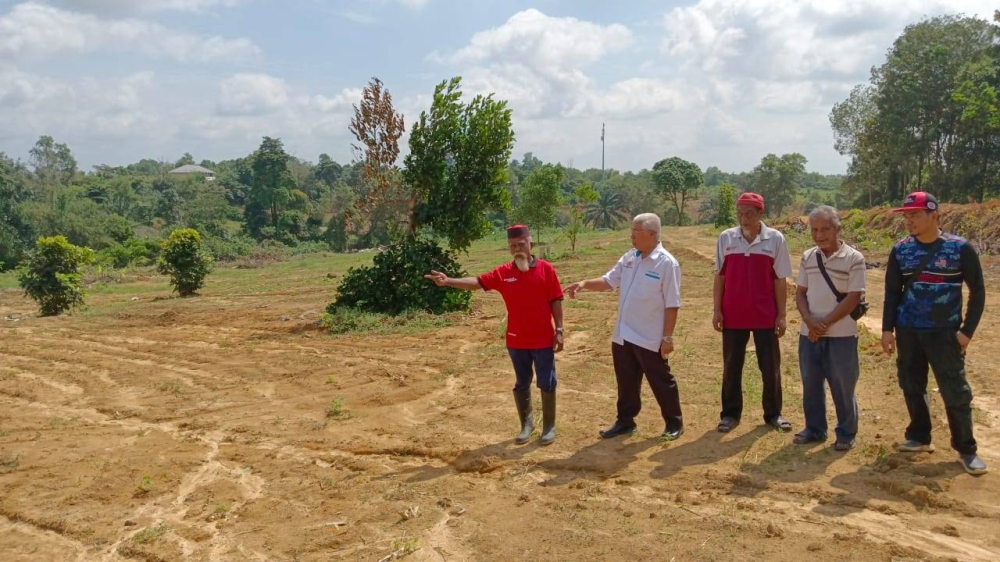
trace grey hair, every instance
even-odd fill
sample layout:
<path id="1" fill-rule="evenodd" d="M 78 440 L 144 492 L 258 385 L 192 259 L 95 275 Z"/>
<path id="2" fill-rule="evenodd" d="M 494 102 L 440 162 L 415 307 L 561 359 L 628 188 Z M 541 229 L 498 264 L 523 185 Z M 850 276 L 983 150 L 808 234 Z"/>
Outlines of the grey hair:
<path id="1" fill-rule="evenodd" d="M 659 216 L 654 213 L 643 213 L 636 216 L 633 220 L 633 224 L 638 222 L 642 224 L 643 230 L 654 232 L 658 239 L 660 235 L 661 223 Z"/>
<path id="2" fill-rule="evenodd" d="M 812 210 L 809 214 L 809 219 L 810 223 L 815 219 L 822 218 L 829 219 L 835 228 L 841 228 L 841 221 L 838 212 L 834 207 L 827 205 L 821 205 Z"/>

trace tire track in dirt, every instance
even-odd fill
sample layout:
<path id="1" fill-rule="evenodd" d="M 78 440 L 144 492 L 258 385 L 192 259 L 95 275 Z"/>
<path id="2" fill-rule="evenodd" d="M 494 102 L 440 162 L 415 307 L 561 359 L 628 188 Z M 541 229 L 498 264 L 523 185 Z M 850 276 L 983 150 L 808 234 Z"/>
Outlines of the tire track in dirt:
<path id="1" fill-rule="evenodd" d="M 235 512 L 247 503 L 258 499 L 264 495 L 265 483 L 263 478 L 241 469 L 227 467 L 216 459 L 224 433 L 216 431 L 201 435 L 186 434 L 185 436 L 196 438 L 208 446 L 208 451 L 198 468 L 183 475 L 175 497 L 165 504 L 159 499 L 141 506 L 134 510 L 132 519 L 149 518 L 159 523 L 167 522 L 174 527 L 198 527 L 210 536 L 209 560 L 217 560 L 226 553 L 240 547 L 234 539 L 219 531 L 216 522 L 196 522 L 185 519 L 190 507 L 184 504 L 196 490 L 222 480 L 232 481 L 241 489 L 245 500 L 236 502 L 229 508 Z M 164 535 L 178 543 L 185 558 L 189 558 L 200 550 L 196 543 L 170 530 Z M 143 530 L 137 529 L 126 534 L 105 550 L 103 562 L 110 562 L 109 558 Z M 261 553 L 251 552 L 254 557 L 261 557 Z"/>
<path id="2" fill-rule="evenodd" d="M 86 562 L 88 558 L 88 549 L 84 543 L 65 534 L 65 530 L 56 525 L 40 523 L 0 508 L 0 536 L 5 533 L 20 533 L 38 541 L 43 549 L 54 557 L 59 555 L 59 560 L 67 561 Z M 116 562 L 121 558 L 116 558 L 107 562 Z M 36 551 L 33 556 L 37 556 L 41 553 Z M 50 552 L 54 549 L 58 552 Z"/>

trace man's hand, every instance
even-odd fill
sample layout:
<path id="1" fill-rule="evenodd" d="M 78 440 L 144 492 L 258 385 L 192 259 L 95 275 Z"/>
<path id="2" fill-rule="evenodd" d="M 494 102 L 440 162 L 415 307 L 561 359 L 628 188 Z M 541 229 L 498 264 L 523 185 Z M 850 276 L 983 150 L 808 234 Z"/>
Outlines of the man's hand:
<path id="1" fill-rule="evenodd" d="M 810 333 L 814 332 L 819 336 L 825 335 L 829 327 L 823 320 L 811 315 L 803 316 L 803 321 L 809 329 Z"/>
<path id="2" fill-rule="evenodd" d="M 968 337 L 960 331 L 956 333 L 957 339 L 963 351 L 965 351 L 971 340 L 972 339 Z"/>
<path id="3" fill-rule="evenodd" d="M 669 341 L 662 341 L 660 347 L 660 354 L 662 358 L 666 359 L 674 350 L 674 345 L 672 341 L 668 342 Z"/>
<path id="4" fill-rule="evenodd" d="M 894 336 L 893 332 L 882 332 L 881 343 L 883 351 L 888 355 L 892 355 L 895 351 L 896 345 Z"/>
<path id="5" fill-rule="evenodd" d="M 715 311 L 712 322 L 715 330 L 719 332 L 723 332 L 724 322 L 723 316 L 721 311 Z"/>
<path id="6" fill-rule="evenodd" d="M 777 337 L 781 337 L 785 334 L 787 327 L 786 317 L 778 317 L 776 321 L 775 334 L 776 332 Z"/>
<path id="7" fill-rule="evenodd" d="M 569 295 L 570 299 L 574 299 L 577 292 L 581 290 L 584 282 L 580 281 L 582 282 L 577 282 L 570 285 L 565 288 L 564 292 Z"/>
<path id="8" fill-rule="evenodd" d="M 563 350 L 564 346 L 564 341 L 563 334 L 556 332 L 553 343 L 553 350 L 557 353 Z"/>
<path id="9" fill-rule="evenodd" d="M 425 279 L 430 279 L 439 287 L 447 286 L 448 280 L 449 280 L 448 276 L 443 273 L 436 271 L 432 270 L 430 274 L 424 276 Z"/>

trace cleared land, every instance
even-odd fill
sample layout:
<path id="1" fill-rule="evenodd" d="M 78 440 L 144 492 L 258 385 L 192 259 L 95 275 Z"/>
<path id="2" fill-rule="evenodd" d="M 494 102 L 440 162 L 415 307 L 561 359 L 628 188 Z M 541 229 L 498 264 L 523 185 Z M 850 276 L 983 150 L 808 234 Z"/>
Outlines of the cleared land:
<path id="1" fill-rule="evenodd" d="M 567 345 L 559 359 L 559 439 L 550 447 L 512 445 L 517 423 L 510 392 L 514 380 L 503 343 L 504 308 L 499 296 L 476 293 L 473 314 L 348 335 L 330 335 L 315 325 L 346 267 L 368 261 L 370 254 L 310 257 L 254 269 L 220 269 L 198 299 L 172 299 L 163 277 L 139 274 L 92 288 L 88 309 L 67 317 L 39 318 L 6 274 L 0 281 L 0 370 L 0 558 L 6 561 L 83 560 L 483 560 L 728 560 L 990 561 L 1000 559 L 1000 488 L 993 473 L 977 479 L 964 474 L 950 449 L 942 401 L 932 392 L 937 453 L 906 456 L 892 452 L 907 420 L 892 361 L 881 354 L 873 331 L 862 335 L 861 419 L 858 447 L 846 454 L 832 452 L 831 445 L 795 446 L 788 435 L 760 426 L 760 376 L 750 358 L 745 379 L 747 406 L 743 425 L 729 435 L 716 434 L 721 374 L 721 338 L 710 328 L 713 232 L 700 226 L 665 230 L 664 243 L 682 262 L 684 302 L 672 364 L 679 379 L 688 432 L 676 443 L 660 443 L 662 424 L 648 389 L 638 435 L 599 441 L 597 431 L 614 419 L 615 390 L 609 349 L 617 296 L 589 293 L 566 305 Z M 999 316 L 988 311 L 969 352 L 968 369 L 976 396 L 977 437 L 987 463 L 1000 470 L 1000 343 L 996 338 Z M 573 255 L 557 240 L 550 254 L 564 283 L 603 273 L 628 246 L 626 232 L 589 233 Z M 785 415 L 802 427 L 794 321 L 782 343 Z M 476 274 L 507 258 L 502 240 L 479 242 L 464 262 Z M 880 318 L 882 270 L 870 270 L 868 278 L 873 319 Z M 1000 290 L 996 265 L 987 259 L 989 294 Z"/>

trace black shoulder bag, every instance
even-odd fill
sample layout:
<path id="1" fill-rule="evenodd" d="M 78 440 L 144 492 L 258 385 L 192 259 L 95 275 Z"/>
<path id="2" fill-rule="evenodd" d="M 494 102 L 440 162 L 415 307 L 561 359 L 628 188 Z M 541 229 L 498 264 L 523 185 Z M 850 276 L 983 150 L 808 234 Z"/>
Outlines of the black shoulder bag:
<path id="1" fill-rule="evenodd" d="M 816 254 L 816 262 L 823 277 L 839 303 L 847 297 L 847 293 L 841 293 L 834 285 L 826 270 L 820 254 L 821 250 L 817 250 Z M 850 313 L 850 317 L 856 321 L 865 315 L 869 308 L 869 303 L 867 302 L 864 294 L 862 294 L 861 299 L 856 307 Z"/>

